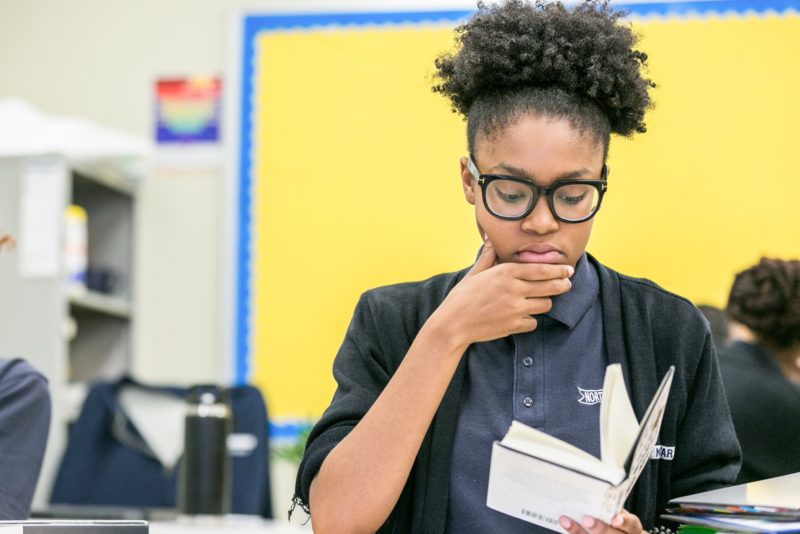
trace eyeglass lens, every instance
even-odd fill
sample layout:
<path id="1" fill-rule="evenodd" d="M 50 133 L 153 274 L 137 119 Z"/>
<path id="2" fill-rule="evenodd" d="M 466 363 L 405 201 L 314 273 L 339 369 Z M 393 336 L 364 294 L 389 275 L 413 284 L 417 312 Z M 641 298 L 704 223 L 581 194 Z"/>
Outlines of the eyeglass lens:
<path id="1" fill-rule="evenodd" d="M 486 198 L 489 209 L 497 215 L 504 217 L 522 217 L 537 201 L 539 195 L 535 189 L 523 183 L 511 180 L 497 179 L 488 184 L 486 191 Z M 568 220 L 579 220 L 590 216 L 597 208 L 600 196 L 599 190 L 594 184 L 566 183 L 555 187 L 551 192 L 552 196 L 552 207 L 558 217 Z"/>

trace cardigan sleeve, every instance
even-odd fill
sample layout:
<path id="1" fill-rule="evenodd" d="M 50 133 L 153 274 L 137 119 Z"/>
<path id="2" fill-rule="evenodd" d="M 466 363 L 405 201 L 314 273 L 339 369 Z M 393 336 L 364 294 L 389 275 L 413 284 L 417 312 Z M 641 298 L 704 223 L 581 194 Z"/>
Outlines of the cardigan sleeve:
<path id="1" fill-rule="evenodd" d="M 677 455 L 672 473 L 672 498 L 730 485 L 734 482 L 741 465 L 741 452 L 732 422 L 722 381 L 717 357 L 711 336 L 707 332 L 701 356 L 687 389 L 686 406 L 678 429 L 676 446 L 683 454 Z"/>
<path id="2" fill-rule="evenodd" d="M 299 505 L 309 514 L 309 494 L 311 483 L 329 453 L 355 426 L 367 412 L 390 379 L 391 374 L 381 349 L 370 297 L 368 292 L 360 298 L 342 344 L 334 361 L 333 372 L 337 388 L 331 403 L 310 433 L 302 462 L 299 467 L 295 490 L 294 503 Z"/>
<path id="3" fill-rule="evenodd" d="M 40 470 L 48 434 L 50 421 L 50 398 L 46 379 L 22 359 L 0 361 L 0 474 L 0 520 L 22 520 L 28 518 L 30 507 Z"/>
<path id="4" fill-rule="evenodd" d="M 404 358 L 421 327 L 438 307 L 452 288 L 463 278 L 468 269 L 440 274 L 419 282 L 407 282 L 373 289 L 366 292 L 360 298 L 345 336 L 333 363 L 333 375 L 337 385 L 332 401 L 310 433 L 303 458 L 299 467 L 290 515 L 298 504 L 309 514 L 309 493 L 311 484 L 328 454 L 359 422 L 377 399 Z M 405 487 L 403 495 L 409 497 L 409 488 Z"/>

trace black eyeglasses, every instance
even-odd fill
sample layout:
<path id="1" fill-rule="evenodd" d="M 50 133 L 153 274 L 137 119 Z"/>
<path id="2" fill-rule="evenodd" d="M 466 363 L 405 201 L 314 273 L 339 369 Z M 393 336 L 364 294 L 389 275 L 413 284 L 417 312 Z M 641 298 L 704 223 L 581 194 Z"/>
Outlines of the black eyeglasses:
<path id="1" fill-rule="evenodd" d="M 603 196 L 607 189 L 607 166 L 603 164 L 600 180 L 571 179 L 558 181 L 548 187 L 541 187 L 526 179 L 512 176 L 479 173 L 470 154 L 467 163 L 467 168 L 481 187 L 485 208 L 495 217 L 506 220 L 521 220 L 531 213 L 541 195 L 545 195 L 552 215 L 559 221 L 571 223 L 580 223 L 590 219 L 598 212 Z"/>

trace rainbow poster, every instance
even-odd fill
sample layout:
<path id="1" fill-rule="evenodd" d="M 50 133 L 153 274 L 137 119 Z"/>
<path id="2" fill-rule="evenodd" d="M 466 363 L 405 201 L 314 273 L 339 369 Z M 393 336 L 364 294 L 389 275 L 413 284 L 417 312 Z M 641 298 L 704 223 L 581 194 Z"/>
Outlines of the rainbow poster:
<path id="1" fill-rule="evenodd" d="M 199 77 L 191 78 L 161 79 L 156 82 L 155 94 L 156 140 L 158 144 L 183 143 L 212 143 L 220 141 L 221 80 L 217 78 Z"/>

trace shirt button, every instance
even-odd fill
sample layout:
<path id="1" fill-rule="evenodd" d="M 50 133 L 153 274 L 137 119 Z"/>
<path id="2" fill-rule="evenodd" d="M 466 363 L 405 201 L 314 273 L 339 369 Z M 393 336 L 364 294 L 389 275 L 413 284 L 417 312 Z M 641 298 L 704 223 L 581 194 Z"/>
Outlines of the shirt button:
<path id="1" fill-rule="evenodd" d="M 525 357 L 522 362 L 525 367 L 531 367 L 533 364 L 533 358 L 531 357 Z"/>
<path id="2" fill-rule="evenodd" d="M 523 398 L 523 403 L 525 407 L 531 407 L 533 404 L 533 400 L 531 397 L 527 396 Z"/>

